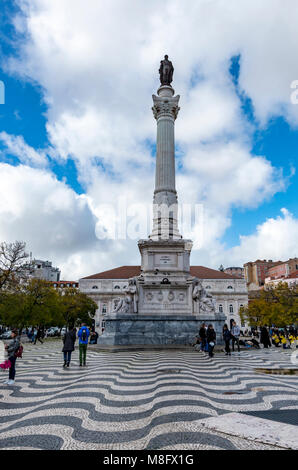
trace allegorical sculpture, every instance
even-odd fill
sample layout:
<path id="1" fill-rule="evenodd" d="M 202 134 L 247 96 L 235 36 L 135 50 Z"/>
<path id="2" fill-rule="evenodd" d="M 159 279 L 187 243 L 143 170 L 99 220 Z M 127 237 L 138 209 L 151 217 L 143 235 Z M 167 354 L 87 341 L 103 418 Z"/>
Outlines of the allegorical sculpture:
<path id="1" fill-rule="evenodd" d="M 135 279 L 130 279 L 129 282 L 128 286 L 125 291 L 125 297 L 119 301 L 113 312 L 115 313 L 119 312 L 120 313 L 137 313 L 138 311 L 138 296 L 137 287 Z"/>
<path id="2" fill-rule="evenodd" d="M 195 302 L 199 301 L 199 312 L 202 313 L 213 313 L 215 312 L 216 304 L 214 299 L 212 295 L 205 290 L 203 286 L 201 281 L 197 280 L 196 280 L 194 284 L 192 295 L 193 299 Z"/>
<path id="3" fill-rule="evenodd" d="M 173 79 L 173 75 L 174 69 L 171 61 L 168 60 L 168 55 L 165 55 L 164 58 L 165 59 L 160 62 L 159 75 L 160 73 L 160 82 L 162 86 L 164 85 L 171 86 L 171 83 Z"/>

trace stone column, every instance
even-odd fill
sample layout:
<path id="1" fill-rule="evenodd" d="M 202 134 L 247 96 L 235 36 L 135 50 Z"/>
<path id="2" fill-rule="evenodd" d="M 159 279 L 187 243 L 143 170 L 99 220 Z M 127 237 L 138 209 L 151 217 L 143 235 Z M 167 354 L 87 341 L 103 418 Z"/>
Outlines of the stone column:
<path id="1" fill-rule="evenodd" d="M 153 113 L 157 123 L 156 167 L 154 196 L 153 203 L 153 230 L 149 238 L 153 240 L 166 239 L 182 239 L 178 229 L 177 214 L 177 194 L 175 184 L 175 150 L 174 123 L 180 109 L 178 105 L 180 95 L 174 96 L 174 90 L 171 86 L 163 85 L 157 91 L 158 96 L 153 95 Z"/>

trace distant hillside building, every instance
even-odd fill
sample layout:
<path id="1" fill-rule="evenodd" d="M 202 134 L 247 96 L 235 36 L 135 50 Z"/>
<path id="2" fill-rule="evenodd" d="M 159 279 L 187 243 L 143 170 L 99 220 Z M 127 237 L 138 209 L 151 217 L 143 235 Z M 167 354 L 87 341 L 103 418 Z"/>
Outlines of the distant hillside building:
<path id="1" fill-rule="evenodd" d="M 282 262 L 268 269 L 267 273 L 267 277 L 274 279 L 285 278 L 292 274 L 293 273 L 298 270 L 298 258 L 290 258 L 287 262 Z"/>
<path id="2" fill-rule="evenodd" d="M 288 261 L 280 263 L 268 269 L 266 278 L 265 279 L 265 285 L 276 285 L 280 282 L 286 282 L 290 285 L 295 285 L 297 280 L 298 266 L 298 258 L 290 258 Z"/>
<path id="3" fill-rule="evenodd" d="M 249 290 L 259 290 L 261 286 L 264 286 L 267 275 L 268 269 L 282 262 L 280 261 L 274 262 L 271 260 L 259 260 L 259 259 L 253 262 L 249 262 L 244 264 L 244 277 L 246 281 Z"/>
<path id="4" fill-rule="evenodd" d="M 42 279 L 48 281 L 56 282 L 60 280 L 60 276 L 61 272 L 59 268 L 52 266 L 52 262 L 33 259 L 28 263 L 24 265 L 22 272 L 23 275 L 28 278 L 33 278 Z"/>
<path id="5" fill-rule="evenodd" d="M 298 269 L 298 258 L 292 258 L 287 261 L 258 260 L 244 264 L 244 275 L 248 286 L 248 290 L 257 290 L 263 286 L 264 286 L 267 278 L 273 279 L 277 279 L 284 278 L 288 276 Z"/>
<path id="6" fill-rule="evenodd" d="M 289 287 L 293 287 L 298 286 L 298 270 L 297 270 L 285 277 L 284 276 L 275 278 L 267 277 L 265 280 L 265 288 L 268 286 L 273 286 L 273 287 L 277 286 L 280 282 L 285 283 L 287 283 Z"/>
<path id="7" fill-rule="evenodd" d="M 243 279 L 244 277 L 244 268 L 242 267 L 229 267 L 222 270 L 227 274 L 229 274 Z"/>

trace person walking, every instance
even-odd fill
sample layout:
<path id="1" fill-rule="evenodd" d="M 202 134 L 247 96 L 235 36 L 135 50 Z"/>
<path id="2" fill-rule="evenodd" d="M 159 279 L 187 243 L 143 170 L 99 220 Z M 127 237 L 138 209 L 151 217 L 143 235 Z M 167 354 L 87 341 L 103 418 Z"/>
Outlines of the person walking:
<path id="1" fill-rule="evenodd" d="M 85 323 L 82 323 L 80 329 L 78 333 L 79 341 L 79 354 L 80 366 L 86 366 L 86 354 L 87 350 L 88 340 L 90 333 Z"/>
<path id="2" fill-rule="evenodd" d="M 11 340 L 8 345 L 4 346 L 7 351 L 8 355 L 8 359 L 10 363 L 9 372 L 9 379 L 4 382 L 8 385 L 12 385 L 15 383 L 15 379 L 16 371 L 15 366 L 17 357 L 16 354 L 20 348 L 21 345 L 19 336 L 18 335 L 18 331 L 17 329 L 13 329 L 11 335 Z"/>
<path id="3" fill-rule="evenodd" d="M 35 336 L 34 345 L 36 345 L 37 339 L 42 345 L 43 343 L 43 342 L 41 338 L 42 338 L 43 334 L 42 329 L 39 327 L 37 331 Z"/>
<path id="4" fill-rule="evenodd" d="M 235 351 L 234 347 L 236 342 L 238 350 L 239 353 L 240 351 L 240 346 L 239 342 L 240 336 L 240 327 L 235 323 L 237 322 L 233 321 L 232 326 L 231 335 L 232 333 L 232 348 L 233 352 Z"/>
<path id="5" fill-rule="evenodd" d="M 199 329 L 199 334 L 201 346 L 201 351 L 203 351 L 203 353 L 206 349 L 207 338 L 206 333 L 206 328 L 204 322 L 201 326 L 200 331 Z"/>
<path id="6" fill-rule="evenodd" d="M 75 348 L 76 334 L 76 332 L 73 327 L 70 327 L 70 328 L 63 337 L 63 347 L 62 351 L 64 354 L 64 362 L 63 367 L 69 367 L 71 359 L 71 355 Z"/>
<path id="7" fill-rule="evenodd" d="M 231 355 L 230 346 L 230 342 L 232 338 L 232 336 L 227 324 L 225 324 L 223 328 L 223 339 L 225 343 L 225 354 L 227 355 Z"/>
<path id="8" fill-rule="evenodd" d="M 214 355 L 213 351 L 215 346 L 216 338 L 216 333 L 214 329 L 212 324 L 209 324 L 207 329 L 206 336 L 208 347 L 208 349 L 209 357 L 213 357 Z"/>

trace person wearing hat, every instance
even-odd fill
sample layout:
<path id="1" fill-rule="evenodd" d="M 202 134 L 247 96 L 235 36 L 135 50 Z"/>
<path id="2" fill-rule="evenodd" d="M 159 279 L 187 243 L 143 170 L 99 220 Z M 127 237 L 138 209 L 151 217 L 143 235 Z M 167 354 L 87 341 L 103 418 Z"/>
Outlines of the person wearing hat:
<path id="1" fill-rule="evenodd" d="M 11 335 L 11 341 L 4 347 L 7 351 L 8 355 L 8 359 L 10 362 L 9 375 L 9 379 L 4 382 L 8 385 L 13 385 L 15 382 L 15 376 L 16 372 L 15 367 L 17 357 L 16 357 L 15 353 L 19 350 L 20 346 L 20 340 L 18 335 L 18 331 L 17 329 L 13 329 Z"/>

